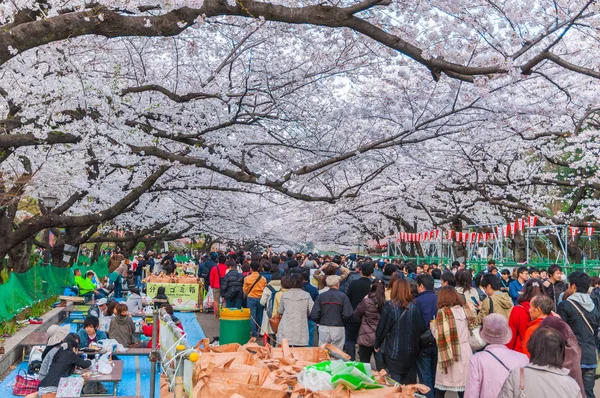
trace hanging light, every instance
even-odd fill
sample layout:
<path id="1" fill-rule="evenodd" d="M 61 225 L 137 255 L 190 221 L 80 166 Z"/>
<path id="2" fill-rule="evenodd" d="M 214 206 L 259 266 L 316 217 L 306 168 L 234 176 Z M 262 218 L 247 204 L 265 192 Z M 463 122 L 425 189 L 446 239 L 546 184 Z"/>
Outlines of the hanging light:
<path id="1" fill-rule="evenodd" d="M 47 194 L 49 195 L 44 196 L 41 198 L 44 204 L 47 208 L 52 209 L 58 204 L 58 198 L 55 196 L 51 194 Z"/>

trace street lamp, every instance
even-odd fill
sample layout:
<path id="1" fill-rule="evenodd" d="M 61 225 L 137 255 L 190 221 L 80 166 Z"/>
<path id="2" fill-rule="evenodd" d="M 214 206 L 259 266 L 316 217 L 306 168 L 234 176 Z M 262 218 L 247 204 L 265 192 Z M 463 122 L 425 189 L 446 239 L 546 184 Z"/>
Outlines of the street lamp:
<path id="1" fill-rule="evenodd" d="M 53 209 L 58 203 L 58 198 L 52 194 L 47 194 L 49 195 L 44 196 L 41 198 L 44 205 L 46 207 L 49 209 Z"/>

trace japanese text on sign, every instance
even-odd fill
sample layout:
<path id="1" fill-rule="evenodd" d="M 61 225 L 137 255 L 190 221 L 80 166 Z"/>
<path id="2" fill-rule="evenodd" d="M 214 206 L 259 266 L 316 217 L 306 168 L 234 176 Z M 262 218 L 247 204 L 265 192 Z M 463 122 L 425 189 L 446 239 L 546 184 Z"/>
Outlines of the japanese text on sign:
<path id="1" fill-rule="evenodd" d="M 157 294 L 159 287 L 165 287 L 165 294 L 168 296 L 169 302 L 173 306 L 175 310 L 195 310 L 199 309 L 199 301 L 198 301 L 200 285 L 196 284 L 184 284 L 162 283 L 147 283 L 147 295 L 153 299 Z"/>

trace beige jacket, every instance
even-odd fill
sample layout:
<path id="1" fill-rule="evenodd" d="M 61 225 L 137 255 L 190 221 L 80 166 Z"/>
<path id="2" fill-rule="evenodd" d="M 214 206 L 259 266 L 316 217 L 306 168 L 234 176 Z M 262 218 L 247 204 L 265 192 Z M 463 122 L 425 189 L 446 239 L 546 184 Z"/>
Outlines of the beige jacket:
<path id="1" fill-rule="evenodd" d="M 576 381 L 568 375 L 569 371 L 565 368 L 561 369 L 544 366 L 540 366 L 532 364 L 527 364 L 524 369 L 524 396 L 528 398 L 545 398 L 549 397 L 574 398 L 582 398 L 582 393 Z M 520 373 L 521 368 L 517 367 L 511 371 L 504 383 L 498 398 L 520 398 L 520 387 L 521 378 Z"/>
<path id="2" fill-rule="evenodd" d="M 491 296 L 484 299 L 481 305 L 481 309 L 475 320 L 475 325 L 477 326 L 481 325 L 484 317 L 491 313 L 490 308 L 490 300 L 494 301 L 493 302 L 493 313 L 497 313 L 505 316 L 508 321 L 510 313 L 514 305 L 508 293 L 498 291 Z"/>

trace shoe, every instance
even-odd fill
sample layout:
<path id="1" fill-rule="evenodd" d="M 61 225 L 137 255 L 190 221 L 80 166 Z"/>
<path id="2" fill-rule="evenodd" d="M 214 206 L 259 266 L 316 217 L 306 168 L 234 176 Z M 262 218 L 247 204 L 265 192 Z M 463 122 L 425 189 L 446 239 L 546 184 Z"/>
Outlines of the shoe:
<path id="1" fill-rule="evenodd" d="M 40 318 L 30 318 L 29 321 L 30 324 L 42 324 L 43 322 L 44 321 Z"/>

